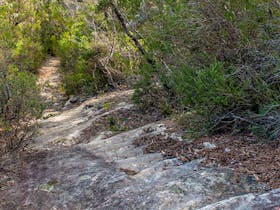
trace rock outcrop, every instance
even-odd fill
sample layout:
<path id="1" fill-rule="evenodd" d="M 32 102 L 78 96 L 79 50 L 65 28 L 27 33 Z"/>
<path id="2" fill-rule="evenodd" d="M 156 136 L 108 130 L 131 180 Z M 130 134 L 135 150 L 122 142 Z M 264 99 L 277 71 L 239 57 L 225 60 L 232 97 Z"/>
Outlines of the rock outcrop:
<path id="1" fill-rule="evenodd" d="M 56 115 L 51 115 L 40 120 L 38 130 L 29 147 L 14 157 L 4 159 L 0 173 L 1 177 L 0 202 L 1 209 L 7 210 L 16 209 L 41 210 L 58 209 L 107 209 L 200 209 L 273 209 L 280 205 L 279 189 L 264 194 L 255 192 L 262 190 L 262 186 L 257 183 L 253 178 L 245 176 L 236 179 L 234 172 L 229 168 L 204 167 L 200 166 L 200 160 L 183 163 L 177 159 L 168 159 L 160 153 L 145 154 L 142 147 L 136 147 L 132 142 L 138 138 L 157 135 L 168 136 L 177 138 L 170 126 L 169 120 L 164 119 L 155 111 L 140 112 L 130 101 L 133 91 L 129 90 L 110 93 L 87 100 L 78 106 L 67 110 L 56 110 Z M 122 122 L 122 126 L 118 126 L 117 119 Z"/>

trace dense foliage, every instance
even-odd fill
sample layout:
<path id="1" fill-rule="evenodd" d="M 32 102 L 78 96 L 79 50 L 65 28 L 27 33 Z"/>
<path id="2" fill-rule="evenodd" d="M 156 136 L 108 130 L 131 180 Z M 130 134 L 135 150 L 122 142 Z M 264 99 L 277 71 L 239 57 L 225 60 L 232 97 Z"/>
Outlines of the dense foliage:
<path id="1" fill-rule="evenodd" d="M 159 94 L 158 88 L 152 88 L 156 81 L 148 83 L 147 79 L 152 78 L 156 75 L 163 89 L 169 96 L 169 101 L 160 102 L 170 104 L 184 113 L 182 121 L 191 133 L 201 134 L 223 132 L 253 132 L 261 137 L 273 139 L 279 137 L 279 72 L 279 3 L 275 1 L 264 1 L 260 0 L 252 1 L 241 0 L 237 1 L 217 1 L 206 0 L 202 1 L 142 1 L 135 7 L 138 8 L 136 15 L 132 16 L 133 30 L 140 30 L 144 41 L 144 46 L 157 65 L 153 69 L 144 67 L 144 82 L 139 83 L 140 87 L 136 93 L 136 101 L 143 103 L 154 103 L 154 96 Z M 127 4 L 122 6 L 128 13 L 133 13 Z M 151 95 L 150 101 L 145 95 Z M 158 97 L 161 101 L 163 97 Z"/>
<path id="2" fill-rule="evenodd" d="M 81 1 L 73 3 L 69 1 L 62 3 L 53 1 L 50 7 L 50 14 L 51 18 L 55 23 L 53 28 L 59 31 L 54 31 L 50 41 L 47 43 L 53 43 L 50 47 L 51 51 L 59 56 L 62 62 L 62 71 L 64 75 L 64 86 L 65 90 L 68 95 L 79 94 L 93 95 L 102 90 L 108 90 L 117 86 L 124 80 L 124 76 L 130 75 L 137 67 L 137 60 L 139 59 L 135 54 L 134 46 L 130 42 L 124 34 L 118 32 L 116 24 L 114 23 L 112 15 L 100 11 L 97 4 L 92 1 Z"/>
<path id="3" fill-rule="evenodd" d="M 280 82 L 279 71 L 279 2 L 275 0 L 203 0 L 199 1 L 169 0 L 164 1 L 150 0 L 81 0 L 77 1 L 63 0 L 8 0 L 0 3 L 0 112 L 1 130 L 9 131 L 25 120 L 38 115 L 42 111 L 34 74 L 47 54 L 59 56 L 62 64 L 61 69 L 64 79 L 63 87 L 67 95 L 81 94 L 93 95 L 100 91 L 109 90 L 138 78 L 134 99 L 141 107 L 158 106 L 164 114 L 180 113 L 182 122 L 191 134 L 200 134 L 223 132 L 253 132 L 261 137 L 274 139 L 280 136 L 279 86 Z"/>
<path id="4" fill-rule="evenodd" d="M 26 132 L 32 119 L 40 114 L 41 106 L 39 99 L 39 90 L 36 86 L 36 78 L 34 74 L 35 70 L 39 67 L 43 58 L 43 54 L 44 49 L 41 43 L 40 30 L 41 32 L 41 20 L 39 15 L 41 6 L 39 2 L 35 1 L 8 1 L 0 4 L 0 90 L 0 136 L 1 142 L 6 141 L 11 148 L 18 146 L 19 142 L 16 140 L 21 137 L 19 135 L 24 129 Z"/>

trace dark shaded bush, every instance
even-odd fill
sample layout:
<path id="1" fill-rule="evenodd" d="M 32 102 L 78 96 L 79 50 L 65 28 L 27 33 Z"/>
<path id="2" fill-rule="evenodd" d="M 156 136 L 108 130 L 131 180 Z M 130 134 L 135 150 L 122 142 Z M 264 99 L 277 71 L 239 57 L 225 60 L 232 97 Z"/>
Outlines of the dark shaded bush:
<path id="1" fill-rule="evenodd" d="M 62 70 L 64 75 L 64 84 L 65 90 L 68 95 L 76 94 L 95 95 L 99 90 L 106 91 L 110 86 L 113 87 L 114 85 L 114 81 L 122 78 L 117 70 L 111 70 L 110 66 L 110 62 L 115 62 L 111 59 L 105 62 L 101 62 L 108 56 L 108 52 L 106 47 L 98 46 L 91 46 L 91 45 L 86 48 L 79 48 L 79 46 L 72 45 L 65 49 L 65 45 L 60 48 L 60 56 L 62 60 Z"/>
<path id="2" fill-rule="evenodd" d="M 36 86 L 36 77 L 32 73 L 24 71 L 19 71 L 18 69 L 10 67 L 9 71 L 7 72 L 6 77 L 0 76 L 0 154 L 4 148 L 8 151 L 14 149 L 18 147 L 24 143 L 25 136 L 30 130 L 31 126 L 35 125 L 35 121 L 40 115 L 43 109 L 43 107 L 40 101 L 39 90 Z"/>
<path id="3" fill-rule="evenodd" d="M 168 96 L 170 104 L 180 112 L 188 112 L 183 116 L 190 119 L 181 119 L 192 133 L 207 134 L 226 132 L 236 133 L 241 132 L 253 132 L 259 136 L 274 139 L 279 137 L 279 128 L 277 122 L 279 98 L 279 46 L 274 43 L 279 43 L 279 6 L 276 1 L 242 1 L 220 1 L 204 0 L 202 1 L 182 1 L 153 4 L 153 9 L 149 10 L 151 17 L 142 26 L 147 48 L 154 57 L 158 65 L 157 70 L 152 73 L 149 87 L 145 88 L 147 78 L 144 73 L 144 85 L 136 92 L 138 96 L 141 91 L 142 101 L 136 97 L 137 101 L 142 102 L 157 100 L 150 92 L 152 84 L 166 92 L 163 96 Z M 149 72 L 148 67 L 145 72 Z M 272 112 L 270 107 L 274 107 Z M 276 115 L 272 118 L 273 113 Z"/>
<path id="4" fill-rule="evenodd" d="M 22 141 L 29 130 L 30 126 L 35 124 L 37 116 L 38 118 L 42 110 L 42 106 L 40 102 L 39 89 L 36 84 L 36 78 L 35 74 L 38 67 L 40 66 L 45 54 L 40 35 L 41 29 L 41 21 L 45 15 L 42 6 L 41 1 L 30 1 L 26 0 L 20 1 L 14 1 L 8 0 L 0 3 L 0 69 L 0 150 L 4 147 L 11 149 L 17 147 L 23 143 Z"/>

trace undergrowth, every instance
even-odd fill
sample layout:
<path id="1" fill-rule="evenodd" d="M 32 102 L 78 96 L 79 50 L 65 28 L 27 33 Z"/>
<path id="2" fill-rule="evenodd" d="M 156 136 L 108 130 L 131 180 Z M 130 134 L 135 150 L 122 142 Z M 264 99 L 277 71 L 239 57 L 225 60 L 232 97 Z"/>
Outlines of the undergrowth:
<path id="1" fill-rule="evenodd" d="M 280 115 L 279 104 L 279 33 L 279 4 L 275 1 L 209 1 L 182 1 L 153 4 L 153 9 L 148 10 L 154 17 L 141 26 L 146 37 L 146 44 L 158 65 L 157 70 L 151 73 L 149 79 L 146 75 L 150 72 L 150 68 L 144 68 L 143 80 L 139 82 L 134 98 L 136 103 L 151 105 L 159 103 L 164 104 L 168 101 L 169 106 L 172 107 L 172 111 L 182 116 L 181 122 L 189 132 L 191 136 L 197 136 L 228 132 L 234 134 L 252 132 L 261 138 L 270 139 L 276 139 L 280 136 L 278 119 Z M 153 90 L 157 90 L 156 97 Z"/>

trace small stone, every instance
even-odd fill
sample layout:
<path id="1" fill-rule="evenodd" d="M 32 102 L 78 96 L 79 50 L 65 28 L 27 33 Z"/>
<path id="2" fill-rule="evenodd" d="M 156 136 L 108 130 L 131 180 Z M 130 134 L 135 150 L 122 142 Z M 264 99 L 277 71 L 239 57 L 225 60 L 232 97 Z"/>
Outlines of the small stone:
<path id="1" fill-rule="evenodd" d="M 102 104 L 98 104 L 97 106 L 97 110 L 99 110 L 103 109 L 103 108 Z"/>
<path id="2" fill-rule="evenodd" d="M 121 171 L 127 174 L 128 175 L 133 176 L 137 174 L 137 173 L 139 173 L 134 170 L 129 169 L 125 168 L 120 168 L 120 172 Z"/>
<path id="3" fill-rule="evenodd" d="M 82 177 L 81 175 L 79 179 L 82 180 L 82 181 L 91 179 L 91 176 L 87 175 L 83 175 Z"/>
<path id="4" fill-rule="evenodd" d="M 203 146 L 208 149 L 212 149 L 216 148 L 216 145 L 209 142 L 205 142 L 204 141 Z"/>
<path id="5" fill-rule="evenodd" d="M 84 110 L 90 109 L 94 107 L 94 104 L 89 104 L 85 105 L 83 109 L 86 109 Z"/>
<path id="6" fill-rule="evenodd" d="M 71 106 L 79 101 L 79 97 L 78 96 L 74 96 L 72 97 L 66 102 L 64 106 L 64 110 L 67 108 L 73 107 Z"/>
<path id="7" fill-rule="evenodd" d="M 229 148 L 225 148 L 224 151 L 227 153 L 231 151 Z"/>
<path id="8" fill-rule="evenodd" d="M 71 97 L 69 100 L 69 102 L 73 103 L 77 103 L 79 101 L 79 97 L 77 96 L 73 96 L 75 97 Z"/>

